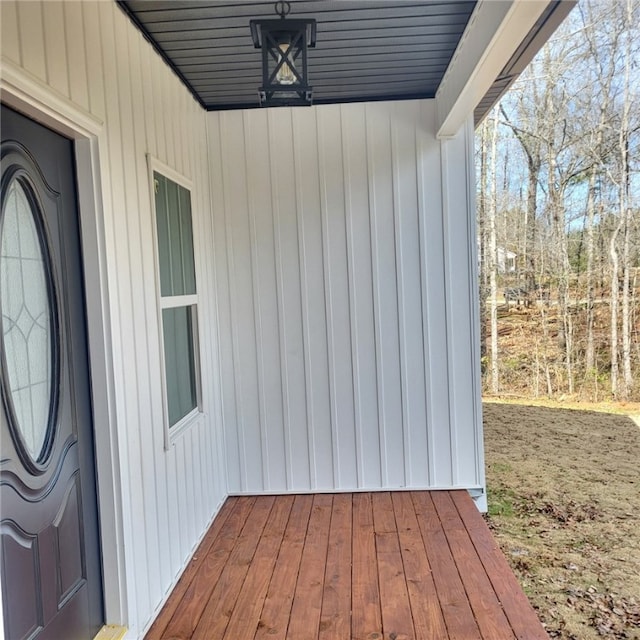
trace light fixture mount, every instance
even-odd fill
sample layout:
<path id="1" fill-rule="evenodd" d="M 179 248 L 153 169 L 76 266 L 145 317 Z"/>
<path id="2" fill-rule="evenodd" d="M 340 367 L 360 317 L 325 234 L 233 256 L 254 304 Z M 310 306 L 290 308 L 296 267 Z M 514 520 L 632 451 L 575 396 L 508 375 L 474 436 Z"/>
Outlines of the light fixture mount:
<path id="1" fill-rule="evenodd" d="M 280 0 L 274 4 L 275 13 L 279 15 L 279 19 L 256 19 L 249 21 L 254 47 L 262 50 L 262 85 L 259 89 L 260 106 L 307 106 L 312 104 L 312 88 L 308 82 L 307 50 L 316 47 L 316 21 L 312 19 L 289 19 L 285 17 L 290 13 L 291 3 L 285 0 Z"/>

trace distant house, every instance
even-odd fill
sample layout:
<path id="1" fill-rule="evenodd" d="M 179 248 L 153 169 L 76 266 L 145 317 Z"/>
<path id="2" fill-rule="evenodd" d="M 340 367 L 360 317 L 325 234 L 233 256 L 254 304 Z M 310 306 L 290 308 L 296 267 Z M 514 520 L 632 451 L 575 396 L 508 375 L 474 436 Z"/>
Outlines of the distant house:
<path id="1" fill-rule="evenodd" d="M 497 266 L 498 272 L 503 274 L 516 272 L 516 262 L 517 254 L 502 247 L 497 247 Z M 481 240 L 478 235 L 477 241 L 478 268 L 480 268 L 481 244 Z"/>
<path id="2" fill-rule="evenodd" d="M 517 254 L 502 247 L 497 247 L 497 262 L 498 272 L 504 274 L 513 273 L 516 269 L 516 260 Z"/>

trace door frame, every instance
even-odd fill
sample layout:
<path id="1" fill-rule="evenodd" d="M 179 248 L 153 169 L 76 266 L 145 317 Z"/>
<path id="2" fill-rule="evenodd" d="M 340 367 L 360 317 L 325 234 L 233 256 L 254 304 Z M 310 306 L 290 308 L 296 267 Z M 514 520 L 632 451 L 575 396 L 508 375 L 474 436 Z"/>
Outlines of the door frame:
<path id="1" fill-rule="evenodd" d="M 111 345 L 111 326 L 104 222 L 100 166 L 106 164 L 102 157 L 105 152 L 106 124 L 3 57 L 0 79 L 0 95 L 2 102 L 56 132 L 73 140 L 76 159 L 76 179 L 84 274 L 89 369 L 91 376 L 91 393 L 97 487 L 105 623 L 127 626 L 129 618 L 124 543 L 123 498 L 127 493 L 120 470 L 120 456 L 117 428 L 117 413 Z M 3 624 L 0 596 L 0 629 Z"/>

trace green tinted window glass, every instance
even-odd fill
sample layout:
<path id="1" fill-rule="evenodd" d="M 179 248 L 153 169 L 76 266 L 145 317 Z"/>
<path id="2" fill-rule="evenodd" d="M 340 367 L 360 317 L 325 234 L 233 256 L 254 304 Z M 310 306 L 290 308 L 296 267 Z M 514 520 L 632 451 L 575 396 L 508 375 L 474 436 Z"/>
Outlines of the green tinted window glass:
<path id="1" fill-rule="evenodd" d="M 181 221 L 181 251 L 183 287 L 185 294 L 196 294 L 196 289 L 194 259 L 193 234 L 192 224 L 191 203 L 190 192 L 186 189 L 179 187 L 178 189 L 180 217 Z"/>
<path id="2" fill-rule="evenodd" d="M 187 295 L 196 293 L 194 258 L 193 253 L 193 237 L 190 195 L 188 190 L 158 173 L 154 173 L 154 180 L 161 292 L 161 296 Z"/>
<path id="3" fill-rule="evenodd" d="M 197 403 L 192 314 L 196 311 L 191 307 L 176 307 L 162 310 L 163 322 L 166 382 L 168 410 L 170 427 L 174 425 L 181 419 L 197 407 Z"/>

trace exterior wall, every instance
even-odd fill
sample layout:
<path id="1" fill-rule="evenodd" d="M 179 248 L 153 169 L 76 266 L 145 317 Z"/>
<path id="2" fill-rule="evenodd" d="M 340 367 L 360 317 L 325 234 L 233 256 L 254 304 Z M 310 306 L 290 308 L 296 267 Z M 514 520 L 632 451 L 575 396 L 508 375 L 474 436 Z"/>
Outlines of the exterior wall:
<path id="1" fill-rule="evenodd" d="M 207 117 L 211 169 L 226 452 L 230 493 L 322 491 L 416 487 L 483 487 L 484 481 L 475 325 L 477 320 L 472 120 L 451 140 L 437 141 L 435 100 L 209 113 Z"/>
<path id="2" fill-rule="evenodd" d="M 47 90 L 57 102 L 71 104 L 104 124 L 98 137 L 101 193 L 106 273 L 110 306 L 111 344 L 116 418 L 111 438 L 117 443 L 119 475 L 116 479 L 122 498 L 121 523 L 102 520 L 103 540 L 110 540 L 122 530 L 126 592 L 106 591 L 107 622 L 129 625 L 129 637 L 138 637 L 166 595 L 226 495 L 219 407 L 215 332 L 201 333 L 203 390 L 206 415 L 165 451 L 163 444 L 162 394 L 160 376 L 160 345 L 156 299 L 152 212 L 146 156 L 147 152 L 192 181 L 200 327 L 216 326 L 213 267 L 207 257 L 213 244 L 204 112 L 113 2 L 14 2 L 6 0 L 1 5 L 3 63 L 23 71 L 28 81 Z M 95 255 L 84 256 L 91 273 Z M 105 580 L 115 569 L 106 561 Z M 112 603 L 123 598 L 119 607 Z"/>

